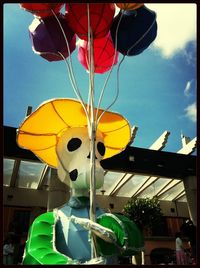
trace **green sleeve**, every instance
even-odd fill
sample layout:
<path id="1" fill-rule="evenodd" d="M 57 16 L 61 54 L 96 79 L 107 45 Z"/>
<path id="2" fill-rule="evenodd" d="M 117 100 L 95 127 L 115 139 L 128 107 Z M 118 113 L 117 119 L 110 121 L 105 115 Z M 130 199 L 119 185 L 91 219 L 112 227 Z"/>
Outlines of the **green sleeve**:
<path id="1" fill-rule="evenodd" d="M 134 255 L 138 252 L 143 250 L 144 248 L 144 240 L 143 235 L 134 222 L 129 219 L 123 215 L 106 213 L 97 218 L 97 222 L 101 225 L 110 229 L 115 233 L 117 240 L 115 245 L 106 242 L 102 239 L 98 237 L 97 238 L 97 245 L 99 253 L 104 256 L 108 255 L 112 255 L 114 254 L 128 256 Z"/>
<path id="2" fill-rule="evenodd" d="M 34 221 L 29 231 L 28 239 L 26 243 L 25 252 L 23 260 L 23 265 L 31 265 L 36 264 L 40 265 L 53 264 L 55 265 L 60 264 L 77 264 L 77 261 L 71 259 L 65 255 L 57 251 L 54 244 L 55 242 L 55 224 L 56 220 L 53 212 L 47 212 L 37 217 Z"/>

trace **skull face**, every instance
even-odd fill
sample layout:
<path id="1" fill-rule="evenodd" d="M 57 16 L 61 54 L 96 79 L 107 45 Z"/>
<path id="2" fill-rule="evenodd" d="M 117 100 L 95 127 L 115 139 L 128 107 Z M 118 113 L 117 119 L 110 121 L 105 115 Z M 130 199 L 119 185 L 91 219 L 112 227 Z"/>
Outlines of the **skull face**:
<path id="1" fill-rule="evenodd" d="M 90 187 L 90 151 L 90 140 L 88 134 L 88 130 L 85 128 L 72 128 L 62 133 L 58 141 L 56 148 L 58 159 L 58 175 L 61 181 L 67 184 L 72 188 L 77 189 L 89 189 Z M 103 157 L 105 153 L 105 147 L 103 143 L 103 138 L 101 133 L 97 131 L 96 135 L 95 150 L 95 169 L 96 187 L 97 189 L 103 186 L 104 171 L 100 164 L 100 161 Z"/>

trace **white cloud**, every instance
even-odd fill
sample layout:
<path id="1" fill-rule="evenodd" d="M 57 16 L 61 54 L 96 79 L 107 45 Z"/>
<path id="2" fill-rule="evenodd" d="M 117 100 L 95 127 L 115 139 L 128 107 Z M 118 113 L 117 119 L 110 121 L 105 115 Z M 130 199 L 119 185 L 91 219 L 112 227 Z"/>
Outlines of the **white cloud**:
<path id="1" fill-rule="evenodd" d="M 197 8 L 195 3 L 166 4 L 160 3 L 162 4 L 146 4 L 147 7 L 153 10 L 157 13 L 157 19 L 158 29 L 157 36 L 154 42 L 153 41 L 153 46 L 160 49 L 163 56 L 170 59 L 173 55 L 177 52 L 184 48 L 189 41 L 196 40 L 196 26 L 197 22 L 196 13 Z"/>
<path id="2" fill-rule="evenodd" d="M 184 95 L 188 97 L 189 96 L 190 96 L 191 87 L 192 81 L 192 80 L 188 81 L 187 81 L 184 91 Z"/>
<path id="3" fill-rule="evenodd" d="M 188 64 L 189 65 L 193 65 L 191 66 L 196 67 L 196 44 L 197 46 L 196 42 L 193 42 L 191 47 L 194 47 L 190 50 L 184 50 L 183 54 L 184 54 L 186 61 Z"/>
<path id="4" fill-rule="evenodd" d="M 197 112 L 196 104 L 194 101 L 194 103 L 188 106 L 184 109 L 185 113 L 185 116 L 191 120 L 191 121 L 196 122 Z"/>

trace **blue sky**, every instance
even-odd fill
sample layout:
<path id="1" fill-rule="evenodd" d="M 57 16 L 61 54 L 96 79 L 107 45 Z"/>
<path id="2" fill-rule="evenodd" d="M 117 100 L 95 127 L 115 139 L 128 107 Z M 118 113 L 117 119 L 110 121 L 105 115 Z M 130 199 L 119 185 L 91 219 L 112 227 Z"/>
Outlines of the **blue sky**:
<path id="1" fill-rule="evenodd" d="M 138 125 L 138 131 L 133 145 L 138 147 L 147 148 L 166 130 L 171 132 L 165 151 L 177 152 L 181 147 L 181 131 L 191 138 L 196 137 L 196 4 L 152 4 L 146 6 L 157 12 L 158 34 L 156 40 L 142 54 L 132 57 L 126 57 L 121 66 L 119 75 L 120 85 L 120 93 L 116 103 L 112 106 L 111 110 L 120 113 L 127 118 L 131 126 Z M 49 62 L 33 53 L 28 32 L 28 27 L 33 19 L 33 15 L 21 9 L 18 4 L 4 4 L 4 88 L 3 95 L 4 125 L 18 127 L 23 120 L 28 106 L 32 106 L 34 111 L 43 101 L 53 98 L 76 98 L 70 83 L 67 70 L 63 61 L 55 62 Z M 77 59 L 77 49 L 72 54 L 72 59 L 74 71 L 80 91 L 85 101 L 87 101 L 88 87 L 88 74 Z M 116 65 L 108 82 L 101 108 L 107 107 L 111 102 L 116 91 Z M 95 76 L 96 103 L 108 73 Z"/>

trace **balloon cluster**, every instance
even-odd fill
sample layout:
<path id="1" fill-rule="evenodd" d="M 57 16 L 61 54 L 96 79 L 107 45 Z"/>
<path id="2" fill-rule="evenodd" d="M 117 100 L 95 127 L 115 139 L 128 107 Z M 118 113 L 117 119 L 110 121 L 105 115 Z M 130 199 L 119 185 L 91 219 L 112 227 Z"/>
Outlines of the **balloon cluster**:
<path id="1" fill-rule="evenodd" d="M 20 3 L 20 7 L 33 14 L 35 18 L 29 27 L 29 32 L 32 43 L 33 51 L 49 61 L 57 61 L 65 59 L 78 47 L 78 59 L 87 71 L 89 68 L 90 39 L 91 33 L 93 40 L 94 73 L 103 73 L 109 71 L 118 60 L 118 54 L 120 53 L 126 56 L 138 55 L 151 44 L 156 37 L 157 33 L 156 13 L 148 8 L 142 3 L 52 3 Z M 115 17 L 116 5 L 119 9 L 119 12 Z M 79 42 L 76 41 L 79 37 Z"/>

